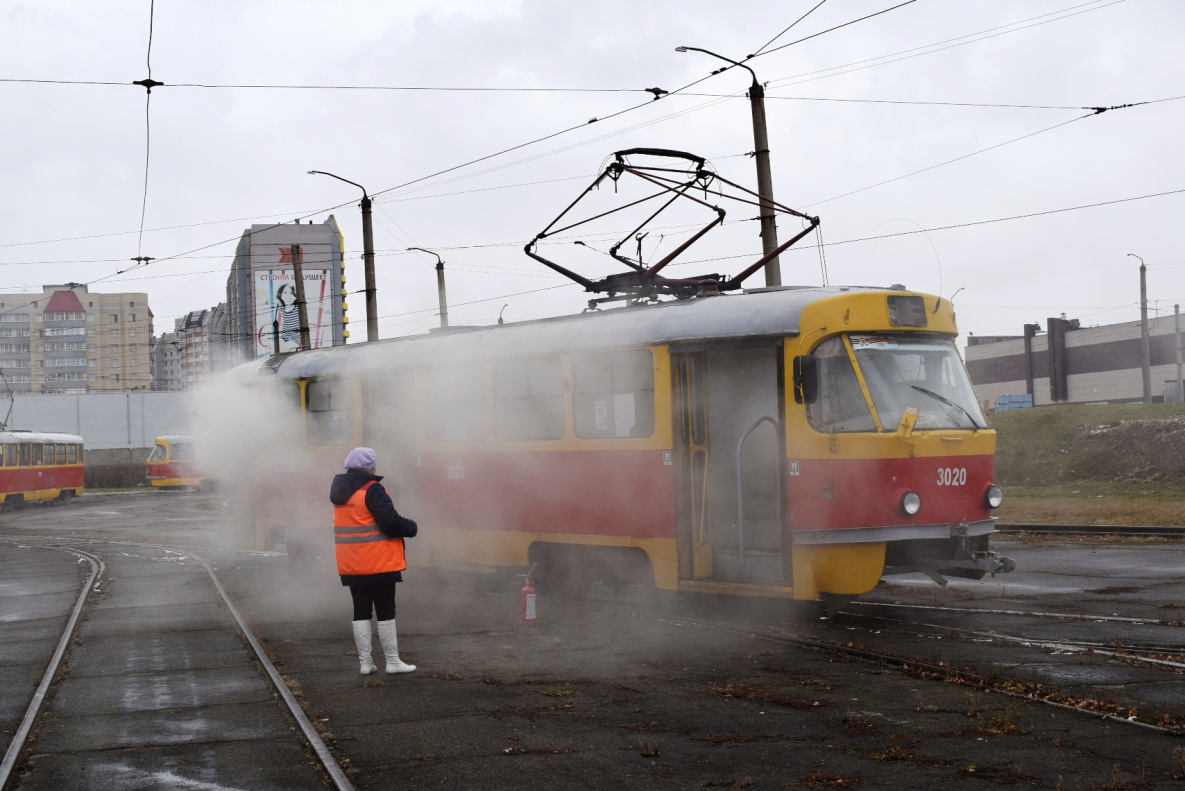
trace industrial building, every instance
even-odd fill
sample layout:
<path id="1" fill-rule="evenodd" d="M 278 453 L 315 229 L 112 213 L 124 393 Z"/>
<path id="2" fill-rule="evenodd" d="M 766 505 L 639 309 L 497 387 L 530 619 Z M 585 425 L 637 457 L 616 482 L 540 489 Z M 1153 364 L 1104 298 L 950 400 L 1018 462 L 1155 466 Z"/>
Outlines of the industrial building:
<path id="1" fill-rule="evenodd" d="M 349 336 L 344 295 L 345 277 L 343 263 L 344 241 L 332 214 L 324 223 L 314 224 L 254 225 L 244 233 L 237 247 L 227 284 L 228 340 L 237 348 L 239 360 L 249 360 L 270 355 L 278 348 L 281 352 L 295 350 L 299 345 L 299 322 L 293 266 L 301 263 L 311 348 L 342 345 Z"/>
<path id="2" fill-rule="evenodd" d="M 126 392 L 150 389 L 152 380 L 150 351 L 153 337 L 153 318 L 145 293 L 93 293 L 83 284 L 70 283 L 62 285 L 45 285 L 41 292 L 0 295 L 0 370 L 12 394 Z"/>
<path id="3" fill-rule="evenodd" d="M 1064 316 L 1048 319 L 1044 333 L 1038 324 L 1026 325 L 1024 336 L 988 339 L 969 336 L 966 351 L 966 365 L 979 400 L 993 405 L 1000 396 L 1032 394 L 1034 406 L 1058 403 L 1121 403 L 1142 401 L 1144 397 L 1140 321 L 1085 328 L 1076 320 L 1067 320 Z M 1170 315 L 1151 318 L 1148 323 L 1151 391 L 1151 401 L 1180 401 L 1182 390 L 1178 334 L 1175 329 L 1175 316 Z"/>

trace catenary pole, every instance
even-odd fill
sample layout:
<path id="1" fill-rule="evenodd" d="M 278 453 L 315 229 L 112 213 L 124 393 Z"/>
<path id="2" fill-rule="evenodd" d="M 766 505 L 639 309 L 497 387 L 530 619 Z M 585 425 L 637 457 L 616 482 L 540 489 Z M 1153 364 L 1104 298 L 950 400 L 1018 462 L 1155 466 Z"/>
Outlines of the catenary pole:
<path id="1" fill-rule="evenodd" d="M 1142 258 L 1134 254 L 1128 254 L 1128 256 L 1137 258 L 1140 262 L 1140 304 L 1141 326 L 1141 366 L 1143 393 L 1143 403 L 1150 404 L 1152 395 L 1150 364 L 1150 349 L 1147 304 L 1146 277 L 1146 267 Z"/>
<path id="2" fill-rule="evenodd" d="M 767 125 L 764 98 L 764 88 L 758 80 L 754 71 L 745 64 L 701 48 L 681 46 L 676 48 L 677 52 L 694 51 L 704 53 L 745 69 L 752 75 L 752 83 L 748 91 L 751 107 L 755 151 L 754 149 L 760 207 L 760 223 L 763 253 L 767 255 L 779 246 L 777 234 Z M 764 266 L 766 286 L 778 286 L 782 285 L 779 256 L 774 256 Z"/>
<path id="3" fill-rule="evenodd" d="M 1176 376 L 1178 387 L 1178 397 L 1185 403 L 1185 378 L 1183 378 L 1182 363 L 1182 346 L 1181 333 L 1179 319 L 1179 304 L 1174 304 L 1174 313 L 1175 346 L 1176 358 Z"/>
<path id="4" fill-rule="evenodd" d="M 328 172 L 311 169 L 308 174 L 326 175 L 359 188 L 363 193 L 361 204 L 363 239 L 364 250 L 363 254 L 367 331 L 367 341 L 375 341 L 379 340 L 377 297 L 375 274 L 372 217 L 372 201 L 364 187 L 357 183 Z"/>
<path id="5" fill-rule="evenodd" d="M 438 299 L 440 314 L 441 327 L 448 327 L 448 317 L 446 291 L 445 284 L 444 263 L 441 257 L 433 251 L 417 247 L 408 248 L 409 252 L 413 250 L 424 252 L 434 256 L 437 260 L 435 267 L 437 275 Z"/>

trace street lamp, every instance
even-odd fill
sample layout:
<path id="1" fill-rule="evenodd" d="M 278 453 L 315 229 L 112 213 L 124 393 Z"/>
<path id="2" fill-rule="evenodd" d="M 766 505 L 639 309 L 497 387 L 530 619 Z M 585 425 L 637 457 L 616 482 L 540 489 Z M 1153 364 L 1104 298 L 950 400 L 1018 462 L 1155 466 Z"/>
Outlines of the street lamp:
<path id="1" fill-rule="evenodd" d="M 747 65 L 702 48 L 682 46 L 676 48 L 677 52 L 695 51 L 706 54 L 747 70 L 753 78 L 749 91 L 752 113 L 755 148 L 754 157 L 756 162 L 763 252 L 768 255 L 778 247 L 776 224 L 773 202 L 772 176 L 770 166 L 768 136 L 764 103 L 764 88 L 759 82 L 754 71 Z M 779 256 L 775 256 L 764 266 L 766 286 L 781 286 L 781 278 Z"/>
<path id="2" fill-rule="evenodd" d="M 1143 403 L 1147 404 L 1151 403 L 1150 343 L 1147 310 L 1146 277 L 1146 267 L 1141 256 L 1129 253 L 1128 256 L 1137 258 L 1140 262 L 1140 300 L 1141 322 L 1141 360 L 1143 395 Z"/>
<path id="3" fill-rule="evenodd" d="M 440 312 L 441 327 L 448 327 L 448 322 L 447 303 L 445 286 L 444 265 L 443 261 L 439 255 L 433 251 L 417 247 L 411 247 L 407 251 L 419 251 L 427 253 L 434 256 L 437 260 L 435 267 L 437 274 L 438 297 Z"/>
<path id="4" fill-rule="evenodd" d="M 308 173 L 326 175 L 357 187 L 363 191 L 363 197 L 361 203 L 364 252 L 364 269 L 367 335 L 367 341 L 375 341 L 379 339 L 373 240 L 371 208 L 372 202 L 364 187 L 349 180 L 328 172 L 311 169 Z"/>

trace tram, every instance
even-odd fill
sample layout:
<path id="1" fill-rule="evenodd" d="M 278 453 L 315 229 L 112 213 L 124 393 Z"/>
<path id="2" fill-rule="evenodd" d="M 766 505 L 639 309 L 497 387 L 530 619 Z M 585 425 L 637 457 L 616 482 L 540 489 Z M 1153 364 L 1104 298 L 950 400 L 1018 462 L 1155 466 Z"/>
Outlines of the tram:
<path id="1" fill-rule="evenodd" d="M 231 374 L 253 394 L 293 408 L 291 451 L 267 450 L 272 479 L 255 481 L 254 534 L 258 549 L 284 544 L 291 555 L 332 556 L 328 484 L 352 446 L 373 446 L 398 509 L 421 523 L 419 536 L 408 544 L 412 565 L 490 570 L 540 563 L 540 582 L 561 593 L 578 593 L 592 578 L 644 579 L 658 589 L 804 599 L 842 599 L 867 593 L 887 574 L 921 571 L 939 582 L 949 575 L 976 578 L 1013 569 L 988 543 L 1003 493 L 993 482 L 995 441 L 955 346 L 956 318 L 949 300 L 907 290 L 832 286 L 768 288 L 588 311 L 579 315 L 483 327 L 443 328 L 424 335 L 275 356 L 237 367 Z"/>
<path id="2" fill-rule="evenodd" d="M 153 487 L 166 488 L 195 487 L 201 489 L 209 489 L 213 484 L 213 479 L 207 474 L 197 467 L 194 461 L 194 438 L 187 435 L 166 435 L 155 438 L 154 446 L 146 462 L 146 477 Z"/>
<path id="3" fill-rule="evenodd" d="M 5 430 L 0 432 L 0 503 L 7 510 L 21 507 L 25 503 L 58 499 L 68 499 L 81 493 L 84 485 L 84 446 L 82 437 L 73 434 L 10 430 Z"/>

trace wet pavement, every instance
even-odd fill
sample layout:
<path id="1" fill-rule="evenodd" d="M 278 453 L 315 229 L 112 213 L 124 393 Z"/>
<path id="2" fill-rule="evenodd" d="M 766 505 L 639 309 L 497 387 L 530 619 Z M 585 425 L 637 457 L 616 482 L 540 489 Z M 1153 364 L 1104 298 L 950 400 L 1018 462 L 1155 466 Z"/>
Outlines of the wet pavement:
<path id="1" fill-rule="evenodd" d="M 0 756 L 7 750 L 14 734 L 55 651 L 90 569 L 74 555 L 49 549 L 0 544 L 0 683 Z"/>
<path id="2" fill-rule="evenodd" d="M 939 662 L 1118 701 L 1145 711 L 1182 715 L 1180 674 L 1080 648 L 1090 642 L 1175 648 L 1184 642 L 1178 619 L 1185 545 L 1000 541 L 1019 564 L 1017 573 L 979 582 L 954 581 L 945 589 L 897 577 L 834 622 L 786 603 L 706 600 L 674 615 L 630 588 L 575 603 L 542 598 L 537 628 L 520 626 L 516 579 L 436 574 L 413 566 L 397 593 L 401 654 L 421 669 L 407 676 L 359 676 L 350 629 L 350 598 L 326 564 L 294 571 L 285 558 L 211 549 L 204 552 L 358 788 L 947 788 L 956 781 L 1071 789 L 1185 787 L 1185 739 L 901 670 L 895 663 L 874 663 L 801 647 L 778 637 L 789 634 Z M 16 787 L 64 787 L 81 773 L 97 787 L 320 787 L 303 749 L 199 571 L 154 549 L 91 545 L 110 565 L 107 599 L 90 604 L 66 675 L 51 701 L 51 715 L 31 746 L 31 770 Z M 106 497 L 6 516 L 1 531 L 214 547 L 222 534 L 217 497 Z M 308 771 L 289 781 L 282 772 Z"/>

